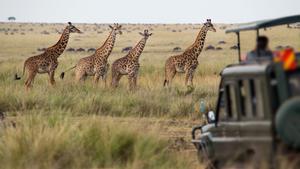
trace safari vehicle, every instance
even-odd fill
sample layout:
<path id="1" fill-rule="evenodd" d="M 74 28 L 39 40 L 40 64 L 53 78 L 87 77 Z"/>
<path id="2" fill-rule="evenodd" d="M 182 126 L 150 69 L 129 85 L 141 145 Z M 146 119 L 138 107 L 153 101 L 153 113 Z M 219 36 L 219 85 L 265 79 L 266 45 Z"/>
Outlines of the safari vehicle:
<path id="1" fill-rule="evenodd" d="M 245 64 L 241 62 L 235 65 L 230 65 L 223 70 L 220 74 L 221 78 L 217 103 L 215 113 L 211 111 L 206 115 L 208 124 L 197 126 L 192 129 L 192 142 L 195 146 L 198 152 L 199 159 L 204 162 L 209 163 L 208 167 L 220 168 L 229 162 L 233 163 L 238 162 L 244 162 L 252 158 L 252 164 L 259 165 L 265 162 L 271 168 L 277 168 L 279 160 L 276 159 L 281 155 L 290 157 L 291 154 L 296 159 L 300 160 L 300 155 L 299 151 L 300 147 L 300 66 L 289 69 L 284 66 L 283 62 L 269 62 Z M 300 15 L 255 22 L 243 25 L 235 29 L 227 30 L 226 33 L 236 33 L 238 41 L 237 45 L 238 49 L 239 60 L 241 60 L 240 39 L 240 32 L 248 30 L 256 30 L 259 37 L 259 30 L 263 28 L 300 22 Z"/>

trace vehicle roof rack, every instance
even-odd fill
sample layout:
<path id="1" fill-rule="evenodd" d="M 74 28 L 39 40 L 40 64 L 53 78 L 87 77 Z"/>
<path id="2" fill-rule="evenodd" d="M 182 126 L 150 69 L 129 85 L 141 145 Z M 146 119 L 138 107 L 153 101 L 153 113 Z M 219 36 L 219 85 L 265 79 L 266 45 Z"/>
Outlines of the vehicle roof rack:
<path id="1" fill-rule="evenodd" d="M 300 15 L 292 15 L 294 16 L 290 16 L 273 19 L 259 21 L 253 22 L 248 23 L 239 25 L 237 28 L 233 28 L 233 29 L 226 30 L 226 33 L 233 33 L 250 30 L 256 30 L 258 29 L 270 27 L 282 25 L 296 23 L 296 22 L 300 22 Z"/>
<path id="2" fill-rule="evenodd" d="M 281 17 L 281 18 L 265 20 L 247 23 L 245 24 L 241 24 L 237 27 L 233 29 L 230 29 L 226 30 L 226 33 L 236 33 L 237 37 L 238 56 L 238 61 L 241 62 L 241 53 L 240 36 L 240 32 L 243 31 L 252 30 L 256 30 L 256 35 L 258 38 L 259 34 L 259 29 L 269 27 L 282 25 L 295 23 L 300 22 L 300 15 L 292 15 L 294 16 Z"/>

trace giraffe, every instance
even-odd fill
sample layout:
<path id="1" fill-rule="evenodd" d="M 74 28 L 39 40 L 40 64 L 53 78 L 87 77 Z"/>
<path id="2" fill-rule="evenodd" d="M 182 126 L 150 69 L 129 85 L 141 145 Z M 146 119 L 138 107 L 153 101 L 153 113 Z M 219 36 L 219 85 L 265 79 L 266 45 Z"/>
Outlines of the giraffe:
<path id="1" fill-rule="evenodd" d="M 138 33 L 144 37 L 137 43 L 135 47 L 131 49 L 127 55 L 114 61 L 112 65 L 112 80 L 111 84 L 115 89 L 118 85 L 119 81 L 123 75 L 128 75 L 129 85 L 130 90 L 136 88 L 138 71 L 139 71 L 139 58 L 145 46 L 147 39 L 153 34 L 148 32 L 148 30 L 144 30 L 144 33 Z"/>
<path id="2" fill-rule="evenodd" d="M 106 87 L 106 78 L 109 66 L 110 65 L 106 62 L 113 49 L 117 33 L 118 34 L 122 34 L 121 28 L 122 26 L 118 24 L 114 24 L 114 26 L 108 25 L 111 29 L 111 31 L 108 37 L 102 46 L 97 49 L 93 55 L 80 59 L 76 65 L 69 69 L 67 71 L 72 69 L 75 68 L 75 77 L 77 82 L 82 81 L 84 81 L 87 77 L 88 76 L 94 76 L 94 82 L 96 83 L 98 82 L 100 77 L 104 80 Z M 61 75 L 62 80 L 66 71 L 62 72 Z"/>
<path id="3" fill-rule="evenodd" d="M 165 75 L 164 86 L 169 85 L 176 74 L 177 73 L 184 73 L 186 74 L 185 81 L 185 85 L 189 87 L 189 81 L 191 86 L 193 86 L 193 76 L 196 69 L 198 65 L 198 57 L 200 54 L 203 48 L 207 32 L 210 31 L 216 32 L 216 30 L 211 22 L 211 19 L 207 19 L 207 21 L 203 26 L 200 31 L 194 43 L 189 47 L 181 54 L 173 56 L 172 56 L 166 60 L 165 67 Z"/>
<path id="4" fill-rule="evenodd" d="M 51 85 L 55 85 L 55 81 L 54 77 L 55 71 L 58 65 L 58 58 L 64 51 L 67 45 L 69 38 L 70 33 L 81 33 L 81 31 L 77 28 L 70 23 L 72 22 L 68 22 L 68 24 L 64 30 L 58 42 L 54 45 L 48 48 L 44 51 L 44 53 L 34 56 L 30 57 L 29 58 L 25 60 L 23 68 L 23 77 L 26 70 L 28 72 L 28 76 L 26 80 L 25 85 L 26 89 L 32 88 L 32 84 L 37 73 L 41 74 L 46 73 L 48 73 Z M 19 80 L 22 78 L 15 74 L 15 80 Z"/>

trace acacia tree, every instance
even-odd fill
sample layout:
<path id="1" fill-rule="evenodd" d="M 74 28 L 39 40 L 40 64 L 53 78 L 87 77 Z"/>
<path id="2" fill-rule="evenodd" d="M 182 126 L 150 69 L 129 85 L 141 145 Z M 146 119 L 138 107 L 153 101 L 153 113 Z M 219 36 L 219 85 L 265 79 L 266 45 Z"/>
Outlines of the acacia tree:
<path id="1" fill-rule="evenodd" d="M 8 21 L 15 21 L 17 19 L 13 16 L 9 16 L 11 17 L 8 17 Z"/>

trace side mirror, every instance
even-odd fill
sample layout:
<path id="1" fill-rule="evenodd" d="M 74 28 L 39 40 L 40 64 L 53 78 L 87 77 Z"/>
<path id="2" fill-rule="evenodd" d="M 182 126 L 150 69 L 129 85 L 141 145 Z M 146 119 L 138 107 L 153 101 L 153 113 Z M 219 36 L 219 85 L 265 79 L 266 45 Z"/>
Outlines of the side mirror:
<path id="1" fill-rule="evenodd" d="M 215 113 L 213 111 L 209 111 L 207 115 L 207 122 L 210 123 L 215 123 L 215 119 L 216 121 L 215 117 Z"/>

